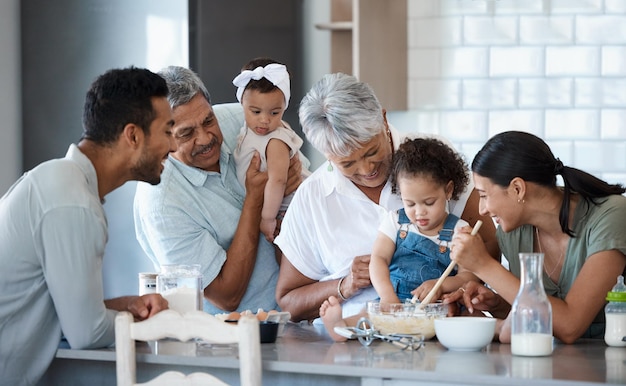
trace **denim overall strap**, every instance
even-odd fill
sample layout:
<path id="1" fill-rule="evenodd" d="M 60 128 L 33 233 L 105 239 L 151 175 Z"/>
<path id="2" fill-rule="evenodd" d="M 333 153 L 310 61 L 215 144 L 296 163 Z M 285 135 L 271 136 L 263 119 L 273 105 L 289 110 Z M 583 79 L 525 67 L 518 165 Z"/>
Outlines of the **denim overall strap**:
<path id="1" fill-rule="evenodd" d="M 407 236 L 409 232 L 408 229 L 411 224 L 410 220 L 406 214 L 404 208 L 402 208 L 397 211 L 398 215 L 398 221 L 399 227 L 397 232 L 396 241 L 396 245 L 399 245 Z"/>
<path id="2" fill-rule="evenodd" d="M 445 253 L 448 249 L 449 244 L 451 243 L 452 237 L 454 233 L 454 228 L 459 218 L 452 214 L 448 214 L 448 215 L 444 223 L 443 228 L 439 232 L 438 239 L 439 237 L 439 245 L 438 243 L 440 253 Z"/>
<path id="3" fill-rule="evenodd" d="M 449 252 L 441 253 L 436 242 L 415 232 L 408 232 L 408 226 L 411 224 L 403 209 L 398 211 L 398 222 L 400 226 L 396 240 L 396 249 L 389 267 L 390 273 L 390 278 L 395 291 L 401 301 L 412 298 L 410 292 L 419 286 L 426 280 L 437 279 L 443 272 L 449 263 Z"/>
<path id="4" fill-rule="evenodd" d="M 410 223 L 410 220 L 406 214 L 404 208 L 398 210 L 398 217 L 399 215 L 398 222 L 399 224 L 403 224 Z"/>

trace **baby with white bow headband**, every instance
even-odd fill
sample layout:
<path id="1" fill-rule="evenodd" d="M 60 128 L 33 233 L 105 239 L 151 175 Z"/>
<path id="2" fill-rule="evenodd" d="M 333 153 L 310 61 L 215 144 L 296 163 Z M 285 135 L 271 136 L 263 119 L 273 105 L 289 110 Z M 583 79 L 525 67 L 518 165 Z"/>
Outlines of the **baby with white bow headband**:
<path id="1" fill-rule="evenodd" d="M 239 182 L 245 187 L 246 171 L 255 152 L 259 153 L 261 160 L 261 171 L 268 171 L 268 179 L 265 189 L 260 230 L 271 243 L 277 234 L 279 222 L 284 215 L 293 194 L 284 197 L 289 165 L 291 157 L 296 156 L 303 158 L 299 150 L 304 142 L 282 118 L 290 100 L 290 81 L 286 66 L 269 58 L 256 58 L 245 65 L 240 74 L 234 78 L 233 83 L 237 88 L 237 98 L 243 106 L 245 121 L 238 138 L 238 144 L 234 154 Z M 302 175 L 306 177 L 311 174 L 303 162 Z"/>

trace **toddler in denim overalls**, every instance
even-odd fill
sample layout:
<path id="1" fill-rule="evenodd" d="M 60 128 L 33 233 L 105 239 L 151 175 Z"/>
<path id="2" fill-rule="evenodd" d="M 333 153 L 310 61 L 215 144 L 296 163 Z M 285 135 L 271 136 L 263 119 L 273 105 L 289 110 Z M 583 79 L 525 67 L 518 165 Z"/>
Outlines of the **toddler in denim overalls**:
<path id="1" fill-rule="evenodd" d="M 450 263 L 449 246 L 455 227 L 470 225 L 448 211 L 448 201 L 459 197 L 469 182 L 468 168 L 461 156 L 444 143 L 434 138 L 417 138 L 406 140 L 394 153 L 391 174 L 392 190 L 395 194 L 399 190 L 404 208 L 389 212 L 387 218 L 381 221 L 378 237 L 373 246 L 369 268 L 370 279 L 380 298 L 380 303 L 398 303 L 412 298 L 412 292 L 422 294 L 428 292 Z M 334 332 L 334 327 L 354 326 L 361 316 L 368 316 L 364 308 L 361 313 L 343 318 L 340 302 L 337 297 L 331 296 L 320 306 L 320 315 L 331 337 L 338 342 L 347 339 Z M 471 272 L 459 268 L 458 272 L 446 277 L 440 289 L 443 293 L 455 290 L 469 280 L 479 281 Z"/>
<path id="2" fill-rule="evenodd" d="M 448 214 L 443 227 L 439 232 L 439 244 L 429 238 L 408 229 L 412 225 L 403 208 L 398 211 L 400 228 L 397 233 L 396 242 L 396 248 L 389 268 L 391 282 L 400 301 L 413 298 L 410 292 L 418 287 L 425 281 L 439 278 L 450 263 L 450 253 L 448 245 L 452 238 L 455 226 L 459 218 L 452 214 Z M 457 274 L 453 271 L 450 276 Z"/>

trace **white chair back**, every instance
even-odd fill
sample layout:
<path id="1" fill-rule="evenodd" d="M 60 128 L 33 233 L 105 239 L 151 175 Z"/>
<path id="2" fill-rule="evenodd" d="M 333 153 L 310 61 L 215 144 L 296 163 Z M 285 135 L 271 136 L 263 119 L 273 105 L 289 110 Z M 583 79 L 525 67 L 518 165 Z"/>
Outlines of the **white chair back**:
<path id="1" fill-rule="evenodd" d="M 240 385 L 245 386 L 260 386 L 262 382 L 261 357 L 261 351 L 258 320 L 253 316 L 243 316 L 237 324 L 226 323 L 203 311 L 195 311 L 182 314 L 172 310 L 165 310 L 146 320 L 139 322 L 134 322 L 133 316 L 128 312 L 120 312 L 116 318 L 116 354 L 117 382 L 118 386 L 132 386 L 137 385 L 136 380 L 136 341 L 149 341 L 167 338 L 174 338 L 183 342 L 195 338 L 199 338 L 207 342 L 221 344 L 237 343 L 238 347 L 240 366 Z M 228 385 L 216 377 L 207 373 L 199 372 L 187 375 L 176 371 L 168 371 L 141 385 L 149 386 L 192 385 L 209 385 Z"/>

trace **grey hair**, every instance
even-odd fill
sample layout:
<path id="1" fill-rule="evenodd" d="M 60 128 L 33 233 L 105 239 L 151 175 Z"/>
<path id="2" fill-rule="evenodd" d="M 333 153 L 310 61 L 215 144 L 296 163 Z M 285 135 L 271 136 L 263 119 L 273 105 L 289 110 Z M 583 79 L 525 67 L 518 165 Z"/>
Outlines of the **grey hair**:
<path id="1" fill-rule="evenodd" d="M 299 109 L 299 120 L 308 141 L 319 151 L 323 154 L 339 157 L 348 157 L 357 149 L 361 148 L 363 144 L 368 142 L 385 128 L 381 104 L 368 84 L 358 81 L 355 77 L 341 73 L 326 75 L 314 85 L 301 101 Z"/>
<path id="2" fill-rule="evenodd" d="M 210 104 L 210 95 L 204 84 L 198 75 L 190 69 L 178 66 L 168 66 L 157 73 L 164 78 L 167 84 L 169 90 L 168 95 L 168 101 L 172 109 L 187 103 L 200 92 L 201 92 Z"/>

